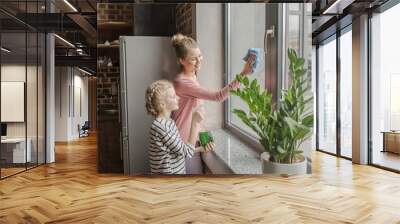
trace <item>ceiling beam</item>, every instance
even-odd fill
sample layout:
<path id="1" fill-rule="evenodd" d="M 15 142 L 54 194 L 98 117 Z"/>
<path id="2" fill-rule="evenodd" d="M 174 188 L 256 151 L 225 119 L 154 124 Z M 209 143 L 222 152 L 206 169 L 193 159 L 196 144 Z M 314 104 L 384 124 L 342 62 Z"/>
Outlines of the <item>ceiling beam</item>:
<path id="1" fill-rule="evenodd" d="M 55 56 L 55 65 L 58 66 L 72 66 L 87 67 L 94 71 L 96 70 L 97 64 L 97 59 L 93 57 L 89 56 Z"/>
<path id="2" fill-rule="evenodd" d="M 96 39 L 97 35 L 97 29 L 92 26 L 88 21 L 88 20 L 81 15 L 79 14 L 68 14 L 67 16 L 83 29 L 91 39 Z"/>

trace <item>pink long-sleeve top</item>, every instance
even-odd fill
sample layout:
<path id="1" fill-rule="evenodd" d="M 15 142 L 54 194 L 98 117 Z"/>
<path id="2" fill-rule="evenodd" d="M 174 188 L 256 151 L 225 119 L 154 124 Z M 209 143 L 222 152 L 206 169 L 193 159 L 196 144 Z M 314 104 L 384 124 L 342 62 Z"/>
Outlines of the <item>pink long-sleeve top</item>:
<path id="1" fill-rule="evenodd" d="M 235 81 L 227 85 L 218 91 L 211 91 L 204 88 L 200 86 L 198 82 L 182 75 L 179 75 L 174 81 L 174 86 L 176 93 L 179 98 L 179 109 L 172 113 L 172 118 L 175 122 L 177 126 L 180 133 L 182 139 L 186 142 L 188 141 L 190 134 L 191 125 L 192 119 L 192 111 L 198 104 L 201 99 L 220 102 L 225 100 L 229 96 L 229 91 L 232 87 Z"/>

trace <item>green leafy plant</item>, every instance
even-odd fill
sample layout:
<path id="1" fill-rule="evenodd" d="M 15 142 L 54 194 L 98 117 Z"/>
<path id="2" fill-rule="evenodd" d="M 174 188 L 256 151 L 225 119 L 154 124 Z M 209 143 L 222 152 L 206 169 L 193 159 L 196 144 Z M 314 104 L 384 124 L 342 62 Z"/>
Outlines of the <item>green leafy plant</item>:
<path id="1" fill-rule="evenodd" d="M 287 90 L 282 90 L 282 96 L 278 105 L 274 105 L 272 101 L 272 94 L 266 90 L 262 90 L 256 79 L 250 81 L 247 76 L 237 75 L 236 79 L 241 83 L 243 87 L 235 90 L 231 90 L 232 94 L 240 97 L 248 105 L 248 112 L 238 109 L 234 109 L 233 113 L 239 117 L 241 121 L 257 133 L 259 140 L 265 151 L 270 154 L 270 161 L 281 163 L 294 163 L 300 158 L 303 152 L 299 146 L 312 135 L 313 117 L 312 105 L 313 99 L 311 92 L 310 78 L 307 75 L 307 71 L 304 67 L 305 60 L 297 56 L 296 52 L 292 49 L 288 49 L 288 55 L 290 62 L 290 71 L 291 83 Z"/>

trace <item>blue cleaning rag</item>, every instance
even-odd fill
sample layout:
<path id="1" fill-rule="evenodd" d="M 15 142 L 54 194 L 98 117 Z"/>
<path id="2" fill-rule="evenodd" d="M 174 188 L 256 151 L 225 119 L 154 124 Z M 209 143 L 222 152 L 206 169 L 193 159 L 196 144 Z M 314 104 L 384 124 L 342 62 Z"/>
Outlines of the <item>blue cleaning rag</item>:
<path id="1" fill-rule="evenodd" d="M 247 61 L 251 54 L 255 56 L 255 60 L 253 61 L 251 65 L 252 67 L 252 73 L 254 73 L 259 65 L 261 61 L 261 59 L 262 49 L 258 48 L 249 48 L 247 53 L 245 57 L 242 59 L 245 61 Z"/>

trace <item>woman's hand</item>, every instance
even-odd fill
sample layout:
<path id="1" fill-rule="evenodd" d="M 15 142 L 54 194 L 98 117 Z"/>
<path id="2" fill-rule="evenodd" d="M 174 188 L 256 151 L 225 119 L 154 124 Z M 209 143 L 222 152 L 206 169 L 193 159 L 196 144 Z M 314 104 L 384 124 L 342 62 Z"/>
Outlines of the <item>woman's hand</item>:
<path id="1" fill-rule="evenodd" d="M 214 150 L 216 146 L 214 142 L 209 142 L 204 148 L 204 152 L 214 151 L 212 150 Z"/>
<path id="2" fill-rule="evenodd" d="M 253 72 L 252 67 L 252 65 L 255 59 L 255 56 L 252 54 L 251 54 L 243 68 L 242 72 L 239 74 L 244 75 L 249 75 Z"/>
<path id="3" fill-rule="evenodd" d="M 229 85 L 229 89 L 234 90 L 238 89 L 240 86 L 240 82 L 236 80 L 232 81 Z"/>

